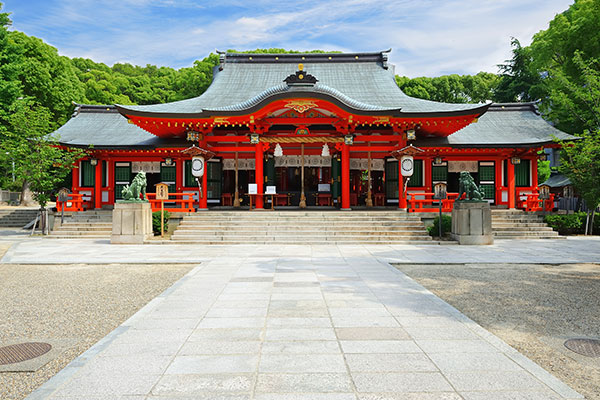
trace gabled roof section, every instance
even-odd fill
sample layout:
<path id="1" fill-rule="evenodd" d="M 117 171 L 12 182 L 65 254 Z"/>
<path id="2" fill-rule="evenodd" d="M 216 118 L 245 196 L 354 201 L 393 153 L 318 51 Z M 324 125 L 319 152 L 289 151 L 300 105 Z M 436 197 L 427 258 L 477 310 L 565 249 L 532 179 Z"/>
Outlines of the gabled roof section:
<path id="1" fill-rule="evenodd" d="M 543 119 L 537 109 L 535 101 L 526 103 L 495 103 L 490 106 L 487 112 L 480 117 L 477 123 L 473 123 L 447 137 L 441 138 L 423 138 L 416 141 L 415 145 L 429 147 L 437 146 L 470 147 L 506 147 L 543 145 L 554 142 L 554 138 L 561 140 L 574 140 L 578 138 L 559 130 Z"/>
<path id="2" fill-rule="evenodd" d="M 77 104 L 71 119 L 53 133 L 61 144 L 74 147 L 87 147 L 91 145 L 97 148 L 129 148 L 133 147 L 146 148 L 153 148 L 164 141 L 134 125 L 127 122 L 113 105 L 85 105 Z"/>
<path id="3" fill-rule="evenodd" d="M 387 64 L 387 52 L 375 53 L 314 53 L 292 54 L 255 54 L 227 53 L 221 54 L 221 63 L 215 70 L 212 84 L 202 95 L 194 98 L 170 103 L 141 106 L 116 106 L 123 115 L 168 118 L 200 118 L 223 113 L 230 115 L 248 113 L 258 104 L 269 99 L 316 96 L 327 99 L 332 99 L 351 111 L 366 112 L 386 112 L 397 115 L 424 115 L 475 114 L 484 112 L 488 105 L 476 104 L 458 104 L 442 103 L 413 98 L 404 94 L 396 84 L 394 74 Z M 315 77 L 319 81 L 311 86 L 298 86 L 284 84 L 284 80 L 298 71 L 298 64 L 303 64 L 305 72 Z"/>

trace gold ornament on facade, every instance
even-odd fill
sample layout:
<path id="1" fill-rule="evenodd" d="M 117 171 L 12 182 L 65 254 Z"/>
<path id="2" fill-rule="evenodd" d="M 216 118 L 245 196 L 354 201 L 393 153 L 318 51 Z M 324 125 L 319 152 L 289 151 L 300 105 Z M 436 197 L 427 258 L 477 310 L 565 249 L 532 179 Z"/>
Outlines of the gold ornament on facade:
<path id="1" fill-rule="evenodd" d="M 229 119 L 225 117 L 218 117 L 214 118 L 214 124 L 229 124 Z"/>
<path id="2" fill-rule="evenodd" d="M 303 113 L 310 109 L 315 108 L 318 106 L 317 104 L 312 101 L 306 100 L 294 100 L 296 101 L 291 101 L 286 103 L 284 106 L 286 108 L 292 109 L 298 112 L 299 113 Z"/>

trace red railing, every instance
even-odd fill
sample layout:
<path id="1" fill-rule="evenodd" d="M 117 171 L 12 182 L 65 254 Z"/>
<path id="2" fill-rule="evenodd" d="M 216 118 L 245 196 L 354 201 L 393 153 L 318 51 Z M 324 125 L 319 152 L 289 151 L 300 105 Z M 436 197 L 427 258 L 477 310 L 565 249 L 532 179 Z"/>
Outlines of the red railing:
<path id="1" fill-rule="evenodd" d="M 433 199 L 434 193 L 407 193 L 408 212 L 439 212 L 439 200 Z M 442 212 L 451 212 L 453 207 L 454 202 L 458 197 L 458 193 L 447 193 L 447 198 L 442 200 Z"/>
<path id="2" fill-rule="evenodd" d="M 550 198 L 545 200 L 539 200 L 539 193 L 535 193 L 527 195 L 527 199 L 525 203 L 525 209 L 527 212 L 546 211 L 552 211 L 554 204 L 554 194 L 549 194 Z"/>
<path id="3" fill-rule="evenodd" d="M 65 211 L 72 211 L 74 212 L 83 211 L 83 194 L 71 193 L 67 195 L 69 198 L 66 202 L 59 201 L 57 196 L 56 206 L 58 211 L 63 211 L 63 206 Z"/>
<path id="4" fill-rule="evenodd" d="M 161 202 L 164 201 L 165 205 L 164 210 L 170 212 L 194 212 L 195 210 L 193 205 L 194 201 L 193 197 L 193 193 L 169 193 L 169 200 L 156 200 L 156 193 L 147 193 L 147 197 L 151 205 L 152 211 L 161 211 Z M 177 206 L 173 208 L 173 204 Z"/>

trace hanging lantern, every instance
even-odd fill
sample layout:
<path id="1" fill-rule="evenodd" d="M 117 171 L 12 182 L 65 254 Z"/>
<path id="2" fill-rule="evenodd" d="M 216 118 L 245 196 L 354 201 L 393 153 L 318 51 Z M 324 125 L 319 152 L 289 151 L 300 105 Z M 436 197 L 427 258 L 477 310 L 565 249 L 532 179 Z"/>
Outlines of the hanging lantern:
<path id="1" fill-rule="evenodd" d="M 321 156 L 324 157 L 330 157 L 330 150 L 327 144 L 325 143 L 323 146 Z"/>
<path id="2" fill-rule="evenodd" d="M 282 148 L 278 142 L 274 150 L 274 156 L 277 157 L 281 157 L 283 156 L 283 152 Z"/>

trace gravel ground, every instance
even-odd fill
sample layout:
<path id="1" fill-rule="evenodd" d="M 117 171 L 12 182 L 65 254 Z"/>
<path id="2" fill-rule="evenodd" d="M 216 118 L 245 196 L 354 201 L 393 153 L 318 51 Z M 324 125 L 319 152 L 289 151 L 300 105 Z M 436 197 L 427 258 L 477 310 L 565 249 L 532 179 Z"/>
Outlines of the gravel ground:
<path id="1" fill-rule="evenodd" d="M 148 302 L 174 283 L 191 269 L 192 265 L 38 265 L 0 265 L 0 344 L 20 338 L 72 339 L 73 346 L 35 372 L 0 372 L 0 399 L 22 399 L 54 375 L 71 361 L 123 322 Z"/>
<path id="2" fill-rule="evenodd" d="M 585 337 L 600 338 L 600 264 L 540 265 L 502 264 L 434 265 L 400 265 L 396 267 L 512 346 L 582 394 L 589 400 L 600 400 L 600 358 L 585 357 L 569 351 L 562 345 L 567 338 Z"/>

